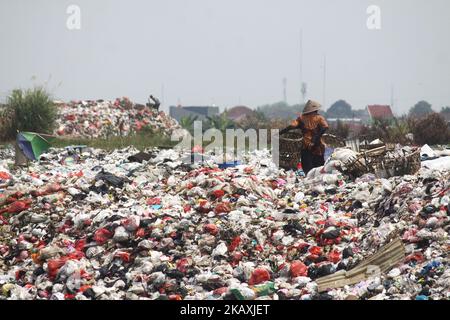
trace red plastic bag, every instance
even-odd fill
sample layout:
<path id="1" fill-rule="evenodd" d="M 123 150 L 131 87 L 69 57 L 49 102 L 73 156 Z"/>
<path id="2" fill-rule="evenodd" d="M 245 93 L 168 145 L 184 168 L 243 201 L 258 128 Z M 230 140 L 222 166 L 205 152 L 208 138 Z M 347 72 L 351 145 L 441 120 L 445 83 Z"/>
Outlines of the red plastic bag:
<path id="1" fill-rule="evenodd" d="M 240 244 L 241 240 L 240 236 L 238 236 L 234 238 L 228 248 L 229 251 L 231 252 L 235 250 L 238 246 Z"/>
<path id="2" fill-rule="evenodd" d="M 208 224 L 204 226 L 204 231 L 207 232 L 212 235 L 217 235 L 219 231 L 218 227 L 214 224 Z"/>
<path id="3" fill-rule="evenodd" d="M 410 255 L 405 258 L 405 263 L 410 263 L 408 262 L 415 261 L 417 263 L 421 263 L 426 260 L 425 259 L 425 258 L 421 252 L 416 252 Z"/>
<path id="4" fill-rule="evenodd" d="M 144 237 L 146 233 L 144 228 L 139 228 L 136 232 L 136 234 L 135 234 L 137 238 L 142 238 Z"/>
<path id="5" fill-rule="evenodd" d="M 95 231 L 94 238 L 94 239 L 96 243 L 101 245 L 107 242 L 113 235 L 110 231 L 104 228 L 102 228 Z"/>
<path id="6" fill-rule="evenodd" d="M 86 245 L 86 240 L 84 239 L 80 239 L 76 241 L 74 246 L 77 251 L 81 251 L 83 250 L 85 245 Z"/>
<path id="7" fill-rule="evenodd" d="M 50 279 L 53 280 L 55 279 L 60 268 L 65 264 L 68 259 L 64 257 L 62 258 L 56 259 L 52 259 L 48 261 L 48 274 Z"/>
<path id="8" fill-rule="evenodd" d="M 149 198 L 151 199 L 147 199 L 147 205 L 160 205 L 161 203 L 161 199 L 159 198 Z"/>
<path id="9" fill-rule="evenodd" d="M 271 279 L 270 273 L 265 269 L 263 268 L 258 268 L 254 270 L 248 283 L 250 285 L 256 285 L 269 280 Z"/>
<path id="10" fill-rule="evenodd" d="M 215 198 L 219 198 L 218 199 L 223 197 L 225 193 L 223 190 L 214 190 L 212 194 L 213 194 Z"/>
<path id="11" fill-rule="evenodd" d="M 127 263 L 131 261 L 130 253 L 122 251 L 117 251 L 119 252 L 116 252 L 114 256 L 117 257 L 119 257 L 123 261 Z"/>
<path id="12" fill-rule="evenodd" d="M 290 266 L 290 273 L 293 278 L 301 276 L 307 276 L 307 271 L 308 269 L 306 265 L 300 261 L 293 261 Z"/>
<path id="13" fill-rule="evenodd" d="M 6 172 L 2 171 L 0 173 L 0 179 L 3 180 L 8 180 L 12 177 Z"/>
<path id="14" fill-rule="evenodd" d="M 231 211 L 231 207 L 229 203 L 225 202 L 222 202 L 218 204 L 214 210 L 215 213 L 218 214 L 223 213 L 227 213 Z"/>
<path id="15" fill-rule="evenodd" d="M 93 286 L 89 285 L 84 285 L 80 286 L 80 287 L 78 292 L 81 292 L 82 293 L 88 289 L 89 289 Z"/>
<path id="16" fill-rule="evenodd" d="M 80 251 L 75 251 L 69 254 L 65 257 L 63 257 L 67 259 L 65 260 L 79 260 L 83 258 L 84 257 L 84 253 Z"/>
<path id="17" fill-rule="evenodd" d="M 7 209 L 7 212 L 10 213 L 19 213 L 29 208 L 31 203 L 31 200 L 29 199 L 25 200 L 21 200 L 13 202 Z"/>
<path id="18" fill-rule="evenodd" d="M 320 256 L 322 253 L 322 248 L 317 246 L 312 246 L 309 250 L 309 252 L 313 255 Z"/>
<path id="19" fill-rule="evenodd" d="M 176 266 L 179 271 L 185 273 L 187 272 L 187 268 L 190 264 L 189 260 L 186 258 L 182 258 L 177 261 Z"/>
<path id="20" fill-rule="evenodd" d="M 337 263 L 341 260 L 341 255 L 339 251 L 338 250 L 335 250 L 331 251 L 328 255 L 328 259 L 330 262 Z"/>

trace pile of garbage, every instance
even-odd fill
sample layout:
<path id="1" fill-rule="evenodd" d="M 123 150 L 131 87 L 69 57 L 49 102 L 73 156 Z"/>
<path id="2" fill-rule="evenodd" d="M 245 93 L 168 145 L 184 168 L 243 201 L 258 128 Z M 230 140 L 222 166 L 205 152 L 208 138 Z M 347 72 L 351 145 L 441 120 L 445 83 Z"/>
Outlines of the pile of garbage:
<path id="1" fill-rule="evenodd" d="M 88 138 L 106 138 L 114 136 L 125 136 L 145 130 L 161 133 L 170 136 L 174 130 L 181 129 L 176 120 L 163 112 L 150 107 L 133 103 L 127 98 L 118 98 L 114 101 L 99 100 L 73 101 L 69 103 L 58 103 L 58 113 L 57 124 L 55 134 L 59 136 L 66 136 Z"/>
<path id="2" fill-rule="evenodd" d="M 292 171 L 286 171 L 275 166 L 268 151 L 255 151 L 241 162 L 222 168 L 218 166 L 217 155 L 206 155 L 203 162 L 187 163 L 192 156 L 184 151 L 150 149 L 140 153 L 132 147 L 111 152 L 95 149 L 85 149 L 76 162 L 65 162 L 67 150 L 52 149 L 27 168 L 12 168 L 13 152 L 2 151 L 0 165 L 0 299 L 167 299 L 171 300 L 192 299 L 298 299 L 303 300 L 326 299 L 403 299 L 432 300 L 450 298 L 449 238 L 450 190 L 450 172 L 423 168 L 415 175 L 379 179 L 370 173 L 352 181 L 339 171 L 339 161 L 332 160 L 305 178 Z M 383 265 L 387 271 L 364 275 L 352 284 L 339 287 L 324 287 L 319 286 L 321 277 L 352 270 L 395 240 L 400 239 L 403 255 L 400 263 Z"/>

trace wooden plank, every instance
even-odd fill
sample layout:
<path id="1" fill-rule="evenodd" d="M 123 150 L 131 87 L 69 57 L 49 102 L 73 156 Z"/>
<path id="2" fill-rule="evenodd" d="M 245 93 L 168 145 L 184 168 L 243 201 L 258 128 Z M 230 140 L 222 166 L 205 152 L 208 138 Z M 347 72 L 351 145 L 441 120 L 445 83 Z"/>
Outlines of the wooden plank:
<path id="1" fill-rule="evenodd" d="M 369 278 L 373 274 L 369 273 L 371 266 L 378 267 L 381 273 L 385 273 L 404 259 L 405 255 L 405 249 L 402 240 L 398 238 L 379 249 L 379 251 L 366 259 L 354 268 L 346 272 L 341 270 L 337 273 L 320 278 L 316 280 L 319 292 L 327 290 L 357 283 Z"/>

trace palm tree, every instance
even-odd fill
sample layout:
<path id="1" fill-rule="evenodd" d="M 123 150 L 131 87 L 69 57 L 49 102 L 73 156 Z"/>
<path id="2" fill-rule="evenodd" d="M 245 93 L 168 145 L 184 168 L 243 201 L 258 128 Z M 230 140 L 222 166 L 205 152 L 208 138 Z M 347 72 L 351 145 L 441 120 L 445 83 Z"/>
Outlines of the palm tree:
<path id="1" fill-rule="evenodd" d="M 182 117 L 179 122 L 179 123 L 181 127 L 187 130 L 192 134 L 194 122 L 199 118 L 196 116 L 188 115 L 190 116 Z"/>
<path id="2" fill-rule="evenodd" d="M 215 128 L 221 131 L 221 132 L 225 132 L 227 130 L 225 129 L 230 129 L 235 127 L 235 123 L 227 117 L 227 112 L 223 112 L 221 115 L 217 116 L 208 117 L 208 123 L 210 128 Z"/>

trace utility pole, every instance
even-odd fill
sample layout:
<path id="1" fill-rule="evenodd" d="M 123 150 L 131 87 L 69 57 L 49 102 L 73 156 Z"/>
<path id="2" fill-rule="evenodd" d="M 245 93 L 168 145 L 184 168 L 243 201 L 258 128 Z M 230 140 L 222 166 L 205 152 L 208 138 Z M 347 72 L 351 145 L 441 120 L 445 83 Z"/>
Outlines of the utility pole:
<path id="1" fill-rule="evenodd" d="M 391 103 L 390 101 L 391 105 L 391 108 L 393 111 L 394 107 L 394 100 L 395 102 L 394 97 L 394 86 L 392 83 L 391 88 Z"/>
<path id="2" fill-rule="evenodd" d="M 302 84 L 301 91 L 302 95 L 302 99 L 301 104 L 304 104 L 306 99 L 307 87 L 307 85 L 304 81 Z"/>
<path id="3" fill-rule="evenodd" d="M 326 55 L 324 55 L 323 73 L 323 103 L 325 109 L 326 107 Z"/>
<path id="4" fill-rule="evenodd" d="M 301 28 L 300 33 L 300 53 L 299 60 L 300 58 L 299 65 L 300 63 L 299 68 L 300 86 L 300 90 L 301 94 L 300 105 L 301 105 L 304 103 L 305 99 L 305 92 L 304 88 L 305 88 L 303 81 L 303 31 Z"/>
<path id="5" fill-rule="evenodd" d="M 287 83 L 287 79 L 285 76 L 282 81 L 283 85 L 283 100 L 286 104 L 287 102 L 287 89 L 286 91 Z"/>

